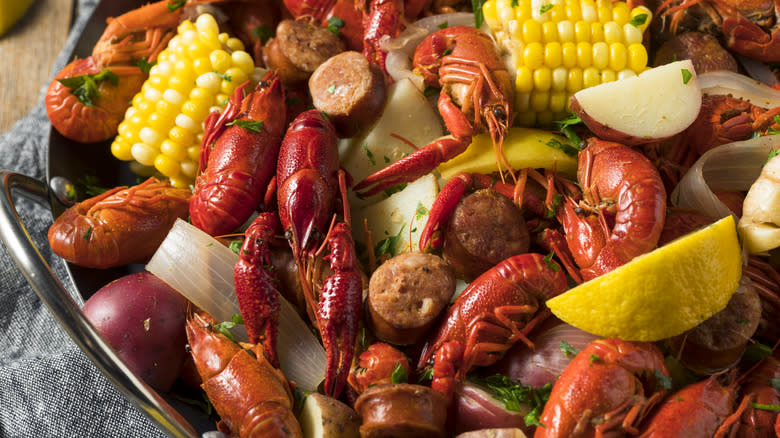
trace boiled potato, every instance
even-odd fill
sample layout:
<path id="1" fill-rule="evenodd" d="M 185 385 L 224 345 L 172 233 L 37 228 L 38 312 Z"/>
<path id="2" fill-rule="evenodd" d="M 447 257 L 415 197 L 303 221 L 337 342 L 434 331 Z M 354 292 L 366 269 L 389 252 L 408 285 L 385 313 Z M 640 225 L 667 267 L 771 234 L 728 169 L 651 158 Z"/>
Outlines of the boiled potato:
<path id="1" fill-rule="evenodd" d="M 302 411 L 299 417 L 300 424 L 305 438 L 360 438 L 359 428 L 361 420 L 357 412 L 345 404 L 335 399 L 319 393 L 312 393 L 306 397 Z"/>
<path id="2" fill-rule="evenodd" d="M 528 438 L 520 429 L 514 428 L 502 428 L 500 429 L 485 429 L 467 432 L 457 435 L 457 438 Z"/>

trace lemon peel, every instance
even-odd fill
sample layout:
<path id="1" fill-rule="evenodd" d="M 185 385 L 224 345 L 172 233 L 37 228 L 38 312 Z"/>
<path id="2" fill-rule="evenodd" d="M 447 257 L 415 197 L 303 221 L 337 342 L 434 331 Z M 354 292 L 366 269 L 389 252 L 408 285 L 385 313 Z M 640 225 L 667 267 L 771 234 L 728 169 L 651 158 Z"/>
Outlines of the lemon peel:
<path id="1" fill-rule="evenodd" d="M 32 4 L 32 0 L 10 0 L 6 1 L 0 1 L 0 36 L 4 35 L 17 21 L 19 21 Z"/>
<path id="2" fill-rule="evenodd" d="M 724 308 L 737 288 L 742 272 L 742 259 L 733 216 L 728 216 L 705 228 L 695 231 L 649 253 L 645 254 L 614 270 L 547 301 L 547 305 L 554 314 L 565 322 L 593 334 L 633 341 L 656 341 L 680 334 L 694 327 Z"/>
<path id="3" fill-rule="evenodd" d="M 507 132 L 502 145 L 503 152 L 512 169 L 535 168 L 555 169 L 562 174 L 571 177 L 576 177 L 577 166 L 578 162 L 577 150 L 565 137 L 546 131 L 537 129 L 517 127 L 511 127 Z M 472 137 L 472 142 L 463 153 L 438 166 L 438 170 L 444 179 L 449 179 L 461 172 L 489 174 L 498 171 L 492 140 L 488 134 L 480 134 Z"/>

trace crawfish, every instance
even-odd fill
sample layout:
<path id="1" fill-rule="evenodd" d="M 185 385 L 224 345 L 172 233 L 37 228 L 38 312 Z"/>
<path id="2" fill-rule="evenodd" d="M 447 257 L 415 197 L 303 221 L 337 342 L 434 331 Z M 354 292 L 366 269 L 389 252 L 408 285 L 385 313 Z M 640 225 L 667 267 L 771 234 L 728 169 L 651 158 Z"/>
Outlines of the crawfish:
<path id="1" fill-rule="evenodd" d="M 189 209 L 193 225 L 212 235 L 219 235 L 231 232 L 248 219 L 266 195 L 266 201 L 271 200 L 267 188 L 273 177 L 285 124 L 286 110 L 284 95 L 280 80 L 273 71 L 269 71 L 252 92 L 242 99 L 244 84 L 238 87 L 221 114 L 214 112 L 207 117 L 201 148 L 200 168 Z"/>
<path id="2" fill-rule="evenodd" d="M 140 89 L 147 76 L 136 63 L 143 58 L 148 62 L 154 62 L 161 51 L 166 47 L 182 17 L 182 8 L 169 11 L 169 1 L 164 0 L 149 4 L 108 20 L 108 25 L 93 49 L 91 56 L 73 61 L 63 68 L 52 81 L 46 94 L 45 101 L 48 116 L 55 129 L 67 138 L 84 143 L 104 141 L 115 135 L 132 98 Z M 114 80 L 95 80 L 97 91 L 92 100 L 77 97 L 72 89 L 59 81 L 84 75 L 97 75 L 107 70 L 116 75 Z M 201 4 L 205 0 L 196 1 Z"/>
<path id="3" fill-rule="evenodd" d="M 438 165 L 451 159 L 466 150 L 474 134 L 489 131 L 495 148 L 499 169 L 510 168 L 501 149 L 506 132 L 513 118 L 514 89 L 507 69 L 490 37 L 478 30 L 467 26 L 454 26 L 437 31 L 425 38 L 415 51 L 413 62 L 415 69 L 423 74 L 426 85 L 441 88 L 438 103 L 438 109 L 452 137 L 439 139 L 366 178 L 354 187 L 365 196 L 372 195 L 398 184 L 413 181 L 431 171 Z"/>
<path id="4" fill-rule="evenodd" d="M 564 229 L 569 250 L 579 268 L 579 272 L 586 281 L 602 275 L 655 248 L 663 228 L 666 209 L 666 192 L 658 171 L 644 155 L 624 145 L 590 138 L 586 148 L 580 152 L 577 175 L 583 194 L 583 202 L 576 203 L 571 196 L 564 196 L 561 207 L 550 205 Z M 567 256 L 560 256 L 567 268 L 576 279 L 577 270 L 567 261 Z M 580 212 L 595 212 L 584 217 Z"/>
<path id="5" fill-rule="evenodd" d="M 776 0 L 681 0 L 665 0 L 656 8 L 656 14 L 664 19 L 669 18 L 668 31 L 672 34 L 682 33 L 681 27 L 692 23 L 699 30 L 721 36 L 726 46 L 732 51 L 750 58 L 765 62 L 773 62 L 780 61 L 780 1 Z"/>
<path id="6" fill-rule="evenodd" d="M 526 336 L 537 323 L 549 315 L 542 302 L 559 294 L 566 290 L 566 276 L 554 262 L 547 262 L 541 254 L 528 253 L 513 256 L 503 261 L 474 280 L 452 305 L 432 338 L 425 344 L 418 363 L 418 369 L 422 369 L 435 354 L 433 369 L 433 388 L 451 398 L 458 378 L 462 379 L 474 366 L 487 366 L 496 362 L 518 339 L 532 347 Z"/>
<path id="7" fill-rule="evenodd" d="M 770 356 L 762 360 L 756 368 L 748 372 L 747 379 L 740 388 L 740 393 L 746 396 L 751 402 L 741 415 L 737 428 L 736 436 L 748 438 L 771 438 L 777 436 L 780 425 L 780 416 L 776 410 L 759 409 L 754 403 L 765 407 L 780 406 L 780 393 L 773 383 L 780 379 L 780 362 L 776 357 Z"/>
<path id="8" fill-rule="evenodd" d="M 117 187 L 72 206 L 56 219 L 48 231 L 48 240 L 53 251 L 70 262 L 80 266 L 103 269 L 134 263 L 144 262 L 155 252 L 176 220 L 187 216 L 187 208 L 191 194 L 190 190 L 171 187 L 170 182 L 161 182 L 153 177 L 140 184 L 130 187 Z"/>
<path id="9" fill-rule="evenodd" d="M 534 437 L 619 436 L 629 433 L 637 434 L 637 427 L 650 410 L 663 398 L 665 391 L 659 384 L 659 378 L 670 378 L 661 350 L 651 343 L 631 342 L 611 338 L 595 340 L 576 355 L 554 384 L 539 421 L 544 425 L 537 427 Z"/>
<path id="10" fill-rule="evenodd" d="M 277 169 L 279 217 L 295 258 L 307 303 L 320 332 L 327 355 L 325 393 L 336 397 L 344 387 L 352 360 L 362 304 L 362 280 L 351 234 L 348 203 L 346 199 L 346 181 L 344 173 L 340 171 L 335 127 L 320 111 L 310 110 L 299 115 L 291 124 L 282 142 Z M 317 300 L 309 282 L 318 248 L 324 239 L 331 252 L 325 258 L 330 261 L 330 268 L 334 273 L 326 279 Z M 336 203 L 336 187 L 340 187 L 342 211 L 345 221 L 327 227 Z"/>
<path id="11" fill-rule="evenodd" d="M 357 366 L 349 373 L 348 382 L 350 387 L 360 394 L 372 386 L 376 385 L 394 383 L 392 377 L 394 371 L 400 367 L 408 377 L 411 371 L 406 355 L 389 344 L 378 342 L 369 346 L 367 350 L 361 353 L 359 357 Z"/>
<path id="12" fill-rule="evenodd" d="M 256 345 L 254 350 L 246 350 L 212 328 L 215 322 L 208 314 L 194 314 L 187 320 L 186 329 L 188 341 L 194 362 L 203 382 L 201 386 L 222 420 L 217 424 L 220 431 L 233 437 L 303 437 L 302 431 L 292 411 L 294 402 L 290 386 L 282 372 L 270 364 Z"/>

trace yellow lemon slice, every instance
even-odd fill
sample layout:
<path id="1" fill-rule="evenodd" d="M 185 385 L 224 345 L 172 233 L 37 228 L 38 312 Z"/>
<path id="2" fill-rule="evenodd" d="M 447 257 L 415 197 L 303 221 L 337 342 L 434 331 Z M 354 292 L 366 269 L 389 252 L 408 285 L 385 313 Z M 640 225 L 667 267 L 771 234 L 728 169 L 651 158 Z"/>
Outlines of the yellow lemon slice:
<path id="1" fill-rule="evenodd" d="M 576 287 L 546 302 L 554 314 L 564 321 L 581 329 L 597 335 L 635 341 L 656 341 L 677 335 L 694 327 L 724 308 L 737 288 L 742 272 L 742 258 L 733 217 L 729 216 L 705 228 L 695 231 L 649 253 L 638 257 L 611 272 Z"/>
<path id="2" fill-rule="evenodd" d="M 502 146 L 504 154 L 513 169 L 536 168 L 556 169 L 561 173 L 572 178 L 576 178 L 577 162 L 577 149 L 569 142 L 567 138 L 547 131 L 529 128 L 513 127 L 508 130 Z M 448 179 L 461 172 L 490 174 L 498 171 L 495 154 L 492 141 L 487 133 L 473 136 L 472 142 L 465 152 L 442 164 L 437 167 L 443 178 Z"/>
<path id="3" fill-rule="evenodd" d="M 0 37 L 15 24 L 24 14 L 32 3 L 32 0 L 0 0 Z"/>

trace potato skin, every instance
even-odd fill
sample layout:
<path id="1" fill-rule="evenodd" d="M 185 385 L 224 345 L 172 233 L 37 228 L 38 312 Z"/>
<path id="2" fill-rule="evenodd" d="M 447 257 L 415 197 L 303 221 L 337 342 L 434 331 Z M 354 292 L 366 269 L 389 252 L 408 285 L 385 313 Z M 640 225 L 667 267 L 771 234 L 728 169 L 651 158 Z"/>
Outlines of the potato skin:
<path id="1" fill-rule="evenodd" d="M 186 339 L 185 323 L 188 300 L 160 279 L 147 271 L 124 276 L 104 286 L 88 299 L 82 310 L 85 316 L 125 362 L 139 377 L 156 390 L 167 392 L 178 376 L 184 360 Z"/>
<path id="2" fill-rule="evenodd" d="M 361 424 L 361 419 L 355 410 L 338 400 L 319 393 L 312 393 L 306 396 L 303 409 L 300 415 L 300 421 L 305 438 L 360 438 L 359 428 Z M 321 434 L 317 434 L 319 425 L 322 429 Z"/>

